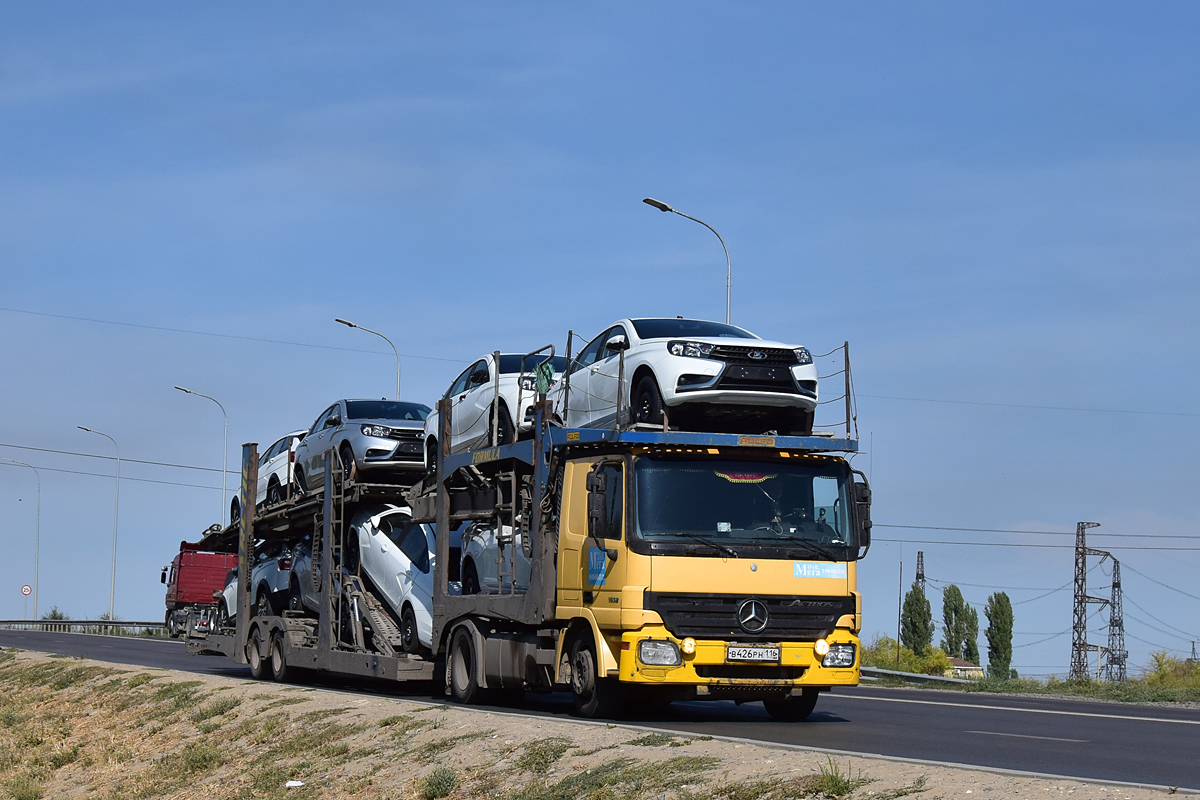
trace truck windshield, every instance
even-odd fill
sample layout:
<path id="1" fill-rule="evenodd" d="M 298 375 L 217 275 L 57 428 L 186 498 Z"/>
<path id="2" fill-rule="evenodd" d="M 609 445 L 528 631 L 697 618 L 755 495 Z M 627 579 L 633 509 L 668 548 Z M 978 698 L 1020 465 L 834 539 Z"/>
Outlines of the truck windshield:
<path id="1" fill-rule="evenodd" d="M 852 542 L 848 510 L 847 471 L 842 461 L 818 459 L 774 460 L 768 463 L 731 460 L 689 459 L 645 455 L 635 461 L 637 536 L 648 542 L 686 541 L 700 538 L 734 551 L 766 547 L 803 548 L 826 558 Z"/>

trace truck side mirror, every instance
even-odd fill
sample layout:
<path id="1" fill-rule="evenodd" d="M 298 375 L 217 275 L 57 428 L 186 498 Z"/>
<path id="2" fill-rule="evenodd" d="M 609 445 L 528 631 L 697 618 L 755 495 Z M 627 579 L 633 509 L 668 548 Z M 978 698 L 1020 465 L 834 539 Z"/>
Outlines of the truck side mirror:
<path id="1" fill-rule="evenodd" d="M 160 583 L 165 584 L 167 583 L 167 572 L 168 568 L 163 566 L 160 578 Z"/>
<path id="2" fill-rule="evenodd" d="M 587 501 L 588 523 L 588 534 L 590 538 L 602 539 L 608 529 L 607 508 L 606 497 L 603 490 L 598 491 L 589 491 Z"/>
<path id="3" fill-rule="evenodd" d="M 870 513 L 872 492 L 864 474 L 855 469 L 854 474 L 862 480 L 853 484 L 853 495 L 855 506 L 855 518 L 857 522 L 857 544 L 861 551 L 859 559 L 863 558 L 870 547 L 872 523 Z"/>

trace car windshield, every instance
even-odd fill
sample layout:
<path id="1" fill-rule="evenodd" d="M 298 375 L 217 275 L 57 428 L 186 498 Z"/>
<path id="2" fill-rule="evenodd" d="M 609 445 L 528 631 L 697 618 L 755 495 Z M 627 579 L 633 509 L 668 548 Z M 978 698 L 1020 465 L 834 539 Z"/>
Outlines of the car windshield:
<path id="1" fill-rule="evenodd" d="M 648 541 L 677 541 L 682 537 L 697 537 L 726 546 L 746 545 L 791 547 L 806 542 L 823 547 L 841 547 L 851 543 L 847 488 L 848 474 L 843 462 L 821 459 L 778 460 L 767 463 L 731 460 L 685 459 L 642 455 L 635 462 L 637 536 Z"/>
<path id="2" fill-rule="evenodd" d="M 431 410 L 425 405 L 414 403 L 380 400 L 382 401 L 347 401 L 347 409 L 348 419 L 357 420 L 401 420 L 424 421 Z"/>
<path id="3" fill-rule="evenodd" d="M 646 339 L 685 337 L 728 338 L 754 339 L 758 337 L 740 328 L 722 323 L 684 319 L 640 319 L 631 321 L 639 338 Z"/>
<path id="4" fill-rule="evenodd" d="M 543 361 L 548 357 L 544 353 L 530 356 L 512 355 L 500 355 L 500 374 L 513 374 L 521 372 L 530 373 Z M 562 356 L 554 356 L 551 361 L 555 373 L 562 373 L 566 368 L 566 359 Z M 522 368 L 521 360 L 524 360 L 524 367 Z"/>

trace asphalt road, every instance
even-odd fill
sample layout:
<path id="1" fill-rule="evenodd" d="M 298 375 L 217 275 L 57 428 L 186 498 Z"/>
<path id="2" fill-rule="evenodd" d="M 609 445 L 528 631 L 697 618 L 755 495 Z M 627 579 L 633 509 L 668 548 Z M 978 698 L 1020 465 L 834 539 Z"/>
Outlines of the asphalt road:
<path id="1" fill-rule="evenodd" d="M 648 727 L 840 751 L 1085 778 L 1200 789 L 1200 709 L 1121 704 L 1057 698 L 1000 696 L 917 689 L 889 689 L 864 686 L 823 695 L 808 722 L 786 723 L 772 721 L 758 703 L 737 706 L 731 702 L 677 703 L 654 719 L 638 718 L 637 724 Z M 181 642 L 87 635 L 0 631 L 0 646 L 85 657 L 108 662 L 248 678 L 248 670 L 221 657 L 188 655 Z M 570 698 L 560 695 L 530 695 L 520 708 L 503 708 L 538 715 L 566 716 L 570 712 Z M 387 690 L 388 694 L 430 699 L 428 685 L 406 692 Z M 359 691 L 381 691 L 381 684 L 357 684 L 350 688 Z M 326 680 L 323 685 L 345 689 L 345 685 Z"/>

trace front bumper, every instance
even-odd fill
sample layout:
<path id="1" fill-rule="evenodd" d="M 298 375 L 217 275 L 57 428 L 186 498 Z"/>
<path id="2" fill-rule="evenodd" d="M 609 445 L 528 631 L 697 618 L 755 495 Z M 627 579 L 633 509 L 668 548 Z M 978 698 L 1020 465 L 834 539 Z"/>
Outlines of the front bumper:
<path id="1" fill-rule="evenodd" d="M 417 429 L 409 435 L 399 439 L 389 437 L 367 436 L 360 433 L 347 438 L 355 453 L 359 469 L 364 471 L 377 469 L 392 470 L 422 470 L 426 467 L 424 463 L 423 430 Z"/>
<path id="2" fill-rule="evenodd" d="M 861 645 L 857 637 L 845 630 L 837 630 L 826 639 L 830 643 L 853 643 L 856 647 L 855 664 L 846 668 L 828 668 L 821 665 L 821 657 L 814 652 L 815 642 L 780 642 L 780 661 L 776 663 L 729 662 L 726 657 L 730 642 L 711 640 L 696 640 L 693 653 L 683 653 L 681 665 L 672 667 L 644 665 L 638 658 L 638 642 L 644 639 L 669 640 L 682 648 L 683 641 L 674 637 L 663 626 L 651 625 L 636 631 L 629 631 L 609 641 L 618 655 L 619 678 L 622 682 L 683 688 L 697 687 L 696 696 L 769 696 L 804 688 L 825 689 L 837 686 L 854 686 L 859 684 L 859 659 Z"/>
<path id="3" fill-rule="evenodd" d="M 654 366 L 664 401 L 669 406 L 692 402 L 738 405 L 755 405 L 796 408 L 811 410 L 815 408 L 818 398 L 817 370 L 815 365 L 751 365 L 708 359 L 673 356 Z"/>

